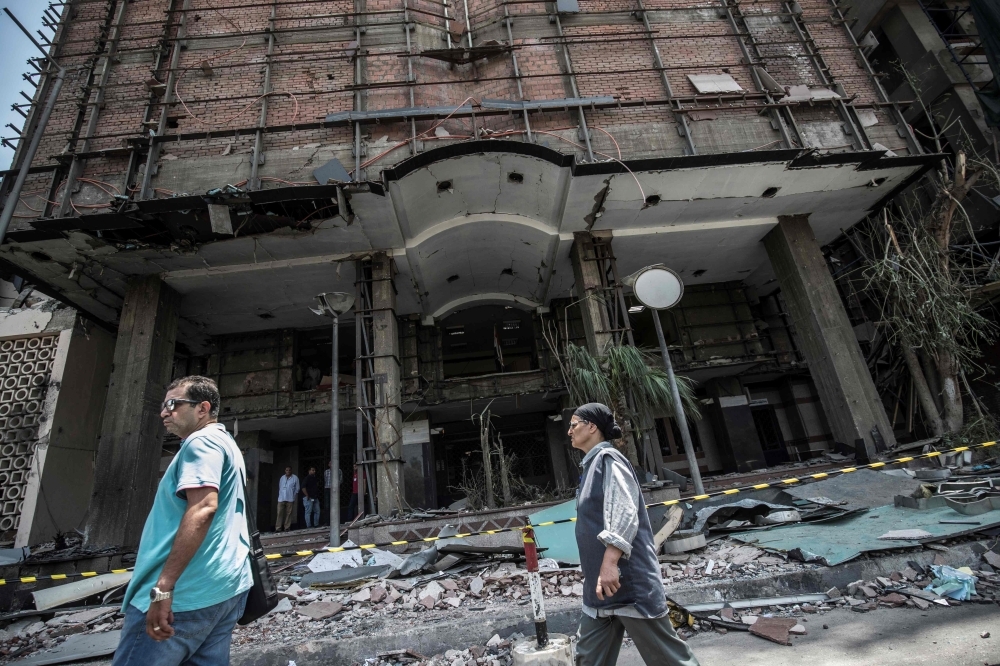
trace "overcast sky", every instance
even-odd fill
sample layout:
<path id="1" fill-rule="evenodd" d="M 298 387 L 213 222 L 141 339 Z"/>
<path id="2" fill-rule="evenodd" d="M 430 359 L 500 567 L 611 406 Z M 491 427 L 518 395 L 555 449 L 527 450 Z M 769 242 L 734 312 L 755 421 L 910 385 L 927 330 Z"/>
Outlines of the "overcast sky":
<path id="1" fill-rule="evenodd" d="M 29 66 L 26 62 L 27 58 L 38 55 L 38 51 L 9 18 L 6 14 L 0 12 L 0 86 L 0 136 L 15 137 L 16 133 L 6 125 L 10 123 L 20 130 L 24 121 L 23 116 L 11 109 L 11 105 L 17 101 L 24 102 L 24 98 L 18 93 L 22 90 L 32 97 L 34 88 L 22 79 L 22 74 L 29 70 Z M 43 27 L 41 20 L 42 14 L 49 3 L 43 0 L 0 0 L 0 6 L 5 6 L 28 28 L 37 39 L 37 30 L 43 30 L 47 36 L 51 36 L 51 31 Z M 6 147 L 0 147 L 0 171 L 9 168 L 14 151 Z"/>

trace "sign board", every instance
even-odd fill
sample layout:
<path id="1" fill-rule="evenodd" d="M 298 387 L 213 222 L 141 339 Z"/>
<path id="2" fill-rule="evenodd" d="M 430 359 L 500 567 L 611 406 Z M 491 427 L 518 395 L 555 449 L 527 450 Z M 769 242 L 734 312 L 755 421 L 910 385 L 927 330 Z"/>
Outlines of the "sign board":
<path id="1" fill-rule="evenodd" d="M 426 443 L 430 441 L 430 435 L 429 420 L 423 420 L 403 423 L 402 437 L 403 445 L 418 444 Z"/>

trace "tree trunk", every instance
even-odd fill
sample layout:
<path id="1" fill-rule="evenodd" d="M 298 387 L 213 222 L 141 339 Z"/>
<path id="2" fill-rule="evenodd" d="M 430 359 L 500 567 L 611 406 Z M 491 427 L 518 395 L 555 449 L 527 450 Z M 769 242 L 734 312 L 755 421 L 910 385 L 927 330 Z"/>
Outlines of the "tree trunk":
<path id="1" fill-rule="evenodd" d="M 947 352 L 939 352 L 938 364 L 942 387 L 942 400 L 944 404 L 944 427 L 946 432 L 951 433 L 958 432 L 963 427 L 964 418 L 963 400 L 959 383 L 958 370 L 958 364 L 953 355 Z"/>
<path id="2" fill-rule="evenodd" d="M 480 435 L 483 460 L 483 468 L 485 479 L 485 500 L 486 508 L 491 509 L 496 507 L 493 484 L 493 475 L 492 466 L 491 445 L 489 433 L 490 429 L 490 416 L 488 412 L 484 412 L 481 416 L 480 427 Z"/>
<path id="3" fill-rule="evenodd" d="M 944 434 L 944 424 L 936 405 L 917 356 L 916 351 L 904 343 L 901 348 L 914 385 L 917 397 L 932 435 L 936 437 Z"/>

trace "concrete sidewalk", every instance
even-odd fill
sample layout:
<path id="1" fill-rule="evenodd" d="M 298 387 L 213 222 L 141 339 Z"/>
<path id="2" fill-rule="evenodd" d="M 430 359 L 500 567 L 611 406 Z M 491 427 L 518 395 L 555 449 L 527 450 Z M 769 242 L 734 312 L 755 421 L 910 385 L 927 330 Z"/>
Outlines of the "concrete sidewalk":
<path id="1" fill-rule="evenodd" d="M 925 611 L 907 608 L 881 609 L 866 613 L 838 609 L 825 615 L 805 617 L 808 635 L 792 637 L 792 647 L 776 644 L 745 632 L 730 632 L 725 635 L 703 632 L 688 640 L 702 666 L 887 666 L 979 666 L 1000 664 L 1000 608 L 990 604 L 964 604 L 960 607 L 944 608 L 933 607 Z M 630 645 L 622 650 L 617 666 L 643 666 L 643 661 L 634 647 Z M 979 637 L 984 630 L 993 633 L 989 639 Z"/>

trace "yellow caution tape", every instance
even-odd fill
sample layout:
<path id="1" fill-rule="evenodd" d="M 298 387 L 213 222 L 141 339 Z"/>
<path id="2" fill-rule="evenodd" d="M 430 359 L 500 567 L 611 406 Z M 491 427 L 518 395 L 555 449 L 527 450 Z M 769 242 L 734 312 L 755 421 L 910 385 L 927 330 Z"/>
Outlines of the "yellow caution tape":
<path id="1" fill-rule="evenodd" d="M 995 446 L 998 442 L 993 441 L 971 446 L 964 446 L 945 451 L 934 451 L 914 456 L 907 456 L 891 460 L 813 474 L 801 479 L 793 477 L 772 483 L 760 483 L 738 488 L 733 488 L 677 499 L 647 504 L 646 508 L 661 506 L 671 506 L 684 502 L 696 502 L 716 497 L 736 494 L 744 491 L 759 490 L 782 484 L 789 485 L 828 478 L 834 476 L 851 473 L 863 469 L 877 469 L 889 465 L 902 464 L 921 459 L 929 459 L 952 453 L 956 453 Z M 364 550 L 437 541 L 443 539 L 460 539 L 483 535 L 492 535 L 511 532 L 521 532 L 529 528 L 539 528 L 576 522 L 576 517 L 542 522 L 537 524 L 468 532 L 449 536 L 435 536 L 409 540 L 398 540 L 377 544 L 367 544 L 266 554 L 264 559 L 273 560 L 297 557 L 306 557 L 322 553 L 336 553 L 354 550 Z M 32 583 L 49 580 L 63 580 L 69 578 L 98 576 L 100 572 L 84 572 L 21 577 L 10 582 Z M 109 573 L 126 573 L 131 569 L 114 569 Z M 8 584 L 7 579 L 0 579 L 0 585 Z"/>

